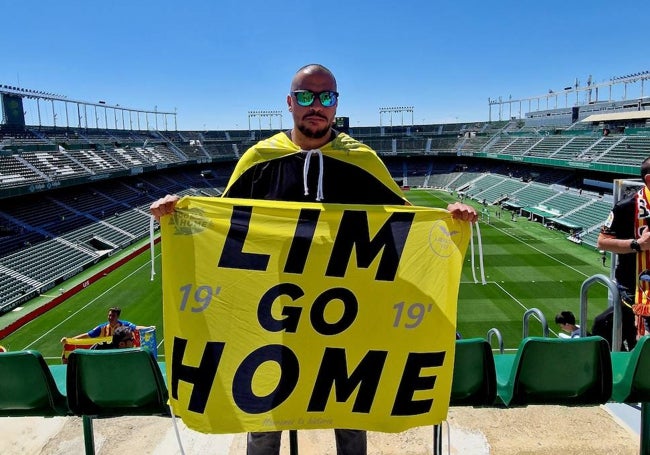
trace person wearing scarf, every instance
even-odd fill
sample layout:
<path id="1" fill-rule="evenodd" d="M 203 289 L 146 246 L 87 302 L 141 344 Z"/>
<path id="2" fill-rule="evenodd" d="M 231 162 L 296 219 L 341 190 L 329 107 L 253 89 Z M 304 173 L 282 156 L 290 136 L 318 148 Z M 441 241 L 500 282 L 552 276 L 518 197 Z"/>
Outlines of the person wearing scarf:
<path id="1" fill-rule="evenodd" d="M 648 228 L 650 221 L 650 158 L 646 158 L 641 165 L 641 177 L 645 186 L 629 197 L 622 199 L 614 206 L 600 232 L 597 244 L 597 248 L 618 254 L 618 261 L 615 272 L 615 279 L 621 295 L 623 315 L 623 339 L 630 351 L 636 343 L 636 335 L 644 335 L 647 329 L 646 324 L 650 311 L 650 232 Z"/>

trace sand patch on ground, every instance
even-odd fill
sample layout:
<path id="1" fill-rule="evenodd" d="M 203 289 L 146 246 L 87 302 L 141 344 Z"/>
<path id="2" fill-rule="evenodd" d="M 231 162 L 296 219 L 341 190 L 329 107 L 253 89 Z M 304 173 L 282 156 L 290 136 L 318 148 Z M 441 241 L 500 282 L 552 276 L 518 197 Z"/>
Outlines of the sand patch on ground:
<path id="1" fill-rule="evenodd" d="M 449 427 L 443 424 L 443 453 L 447 454 L 447 437 L 451 440 L 451 454 L 539 455 L 553 453 L 590 455 L 639 454 L 639 436 L 622 424 L 602 407 L 530 406 L 526 408 L 500 409 L 450 408 L 448 418 Z M 0 454 L 66 455 L 84 453 L 82 419 L 78 417 L 56 418 L 0 418 Z M 125 453 L 174 455 L 181 453 L 171 419 L 158 417 L 124 417 L 109 419 L 99 419 L 94 422 L 95 450 L 98 455 L 121 455 Z M 368 432 L 368 453 L 372 455 L 416 455 L 433 453 L 432 427 L 422 427 L 395 434 Z M 246 434 L 224 435 L 206 435 L 187 429 L 181 421 L 177 420 L 184 452 L 188 455 L 200 454 L 225 455 L 245 454 Z M 333 430 L 299 431 L 299 453 L 303 455 L 317 454 L 336 455 Z M 289 454 L 288 433 L 284 431 L 281 454 Z"/>

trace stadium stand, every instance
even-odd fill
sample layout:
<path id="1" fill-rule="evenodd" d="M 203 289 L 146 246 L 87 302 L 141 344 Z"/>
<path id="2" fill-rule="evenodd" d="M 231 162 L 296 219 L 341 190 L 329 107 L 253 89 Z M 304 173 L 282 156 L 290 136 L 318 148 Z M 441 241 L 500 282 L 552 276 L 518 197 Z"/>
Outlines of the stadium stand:
<path id="1" fill-rule="evenodd" d="M 508 200 L 511 205 L 516 205 L 520 207 L 525 207 L 536 206 L 540 204 L 544 201 L 556 195 L 558 193 L 553 188 L 535 183 L 530 183 L 525 188 L 521 188 L 511 194 Z"/>
<path id="2" fill-rule="evenodd" d="M 591 148 L 598 140 L 598 138 L 579 136 L 567 137 L 567 141 L 566 144 L 560 147 L 549 155 L 550 158 L 569 161 L 580 157 L 583 153 Z"/>
<path id="3" fill-rule="evenodd" d="M 259 139 L 273 135 L 278 130 L 166 131 L 29 126 L 22 128 L 0 124 L 0 315 L 148 235 L 150 201 L 169 193 L 213 196 L 220 195 L 241 152 Z M 611 208 L 612 180 L 637 176 L 640 163 L 650 155 L 650 132 L 645 119 L 589 122 L 586 113 L 576 117 L 571 107 L 529 113 L 528 118 L 489 122 L 356 127 L 350 129 L 351 135 L 371 146 L 384 159 L 392 176 L 403 185 L 438 188 L 523 213 L 542 213 L 542 221 L 560 229 L 580 230 L 583 244 L 594 247 L 599 229 Z M 520 359 L 547 342 L 525 338 L 515 354 L 493 355 L 485 340 L 459 340 L 452 389 L 452 405 L 490 406 L 495 405 L 519 406 L 534 403 L 584 404 L 610 401 L 643 403 L 644 409 L 650 395 L 648 380 L 637 371 L 647 369 L 648 348 L 643 337 L 632 353 L 611 353 L 611 366 L 600 341 L 552 340 L 552 349 L 572 347 L 577 353 L 573 372 L 548 369 L 558 355 L 534 355 L 526 374 L 518 369 Z M 0 373 L 3 385 L 22 386 L 22 378 L 37 394 L 0 390 L 0 415 L 84 415 L 101 412 L 81 405 L 71 410 L 65 407 L 65 369 L 45 368 L 38 352 L 25 356 L 31 366 L 3 364 Z M 165 389 L 154 369 L 155 393 L 163 399 L 154 406 L 164 414 Z M 650 108 L 647 98 L 634 103 L 636 111 Z M 68 393 L 75 393 L 73 377 L 69 374 Z M 602 107 L 590 104 L 579 108 L 596 111 Z M 123 415 L 124 410 L 111 410 L 111 415 Z M 33 384 L 34 377 L 43 379 L 42 384 Z M 52 382 L 59 384 L 60 394 Z"/>
<path id="4" fill-rule="evenodd" d="M 228 164 L 222 169 L 210 169 L 211 178 L 206 178 L 208 170 L 172 170 L 160 172 L 145 178 L 129 177 L 102 180 L 86 185 L 75 186 L 9 198 L 0 199 L 0 294 L 2 298 L 0 313 L 8 311 L 20 303 L 53 287 L 57 284 L 92 265 L 102 258 L 149 235 L 149 219 L 148 206 L 153 199 L 168 193 L 218 195 L 230 175 L 232 164 Z"/>
<path id="5" fill-rule="evenodd" d="M 611 209 L 611 204 L 598 200 L 592 200 L 575 210 L 568 213 L 554 221 L 560 222 L 569 225 L 579 226 L 582 229 L 586 231 L 592 228 L 599 228 L 602 224 L 602 220 L 606 219 Z"/>
<path id="6" fill-rule="evenodd" d="M 455 149 L 460 153 L 471 156 L 475 152 L 477 152 L 483 149 L 489 141 L 493 139 L 492 137 L 487 135 L 477 136 L 464 137 L 456 143 Z"/>
<path id="7" fill-rule="evenodd" d="M 634 136 L 624 136 L 622 140 L 618 141 L 601 156 L 596 159 L 597 161 L 604 160 L 608 163 L 623 164 L 628 164 L 633 165 L 642 161 L 650 155 L 650 143 L 646 138 Z"/>
<path id="8" fill-rule="evenodd" d="M 480 201 L 485 201 L 489 204 L 494 204 L 499 202 L 508 198 L 508 195 L 520 190 L 526 184 L 518 180 L 505 177 L 501 177 L 496 183 L 486 182 L 485 179 L 476 182 L 473 184 L 483 187 L 487 184 L 487 188 L 477 193 L 474 193 L 470 190 L 468 194 Z"/>
<path id="9" fill-rule="evenodd" d="M 472 182 L 483 175 L 478 172 L 459 172 L 457 178 L 453 180 L 450 187 L 452 190 L 461 191 L 465 189 L 471 181 Z"/>
<path id="10" fill-rule="evenodd" d="M 276 130 L 177 131 L 138 131 L 113 129 L 34 127 L 18 128 L 0 124 L 0 277 L 1 313 L 42 292 L 107 255 L 148 235 L 148 205 L 153 199 L 169 193 L 215 196 L 221 194 L 236 161 L 243 151 L 260 138 L 275 134 Z M 490 204 L 507 204 L 506 208 L 518 211 L 532 209 L 546 211 L 543 220 L 561 229 L 580 229 L 583 241 L 591 247 L 610 206 L 611 182 L 616 178 L 636 177 L 638 165 L 650 152 L 650 131 L 644 124 L 630 123 L 629 127 L 613 126 L 604 134 L 606 124 L 583 122 L 561 124 L 567 113 L 558 113 L 553 120 L 556 126 L 542 126 L 519 120 L 446 124 L 352 127 L 351 134 L 377 151 L 396 181 L 404 186 L 441 189 Z M 44 254 L 62 256 L 47 263 L 48 272 L 41 268 L 31 269 L 33 258 Z M 601 182 L 600 187 L 589 187 L 588 179 Z"/>
<path id="11" fill-rule="evenodd" d="M 558 135 L 550 136 L 543 137 L 537 142 L 528 150 L 527 155 L 531 156 L 546 157 L 550 157 L 554 153 L 558 151 L 566 145 L 570 139 L 569 137 Z"/>

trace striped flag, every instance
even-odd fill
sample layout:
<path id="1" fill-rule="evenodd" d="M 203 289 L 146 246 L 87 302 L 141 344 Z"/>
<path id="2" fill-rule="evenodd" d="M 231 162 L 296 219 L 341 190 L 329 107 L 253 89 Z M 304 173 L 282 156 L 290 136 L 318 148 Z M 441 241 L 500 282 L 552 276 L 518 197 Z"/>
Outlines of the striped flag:
<path id="1" fill-rule="evenodd" d="M 63 343 L 62 362 L 63 364 L 67 364 L 68 357 L 71 352 L 76 349 L 89 349 L 94 345 L 100 343 L 111 343 L 113 337 L 99 337 L 95 338 L 83 338 L 79 339 L 75 338 L 65 338 L 65 342 Z"/>

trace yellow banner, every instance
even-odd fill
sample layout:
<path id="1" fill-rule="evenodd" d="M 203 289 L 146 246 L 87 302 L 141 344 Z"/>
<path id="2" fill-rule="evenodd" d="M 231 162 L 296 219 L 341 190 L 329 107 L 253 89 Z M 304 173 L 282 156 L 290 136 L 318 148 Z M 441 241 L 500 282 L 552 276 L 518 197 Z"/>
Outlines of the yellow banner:
<path id="1" fill-rule="evenodd" d="M 172 409 L 192 429 L 210 434 L 289 429 L 340 428 L 398 432 L 412 427 L 439 423 L 446 418 L 452 377 L 458 288 L 463 258 L 469 238 L 469 223 L 453 220 L 446 210 L 403 206 L 368 206 L 189 197 L 178 202 L 176 213 L 161 221 L 165 349 L 168 384 Z"/>

